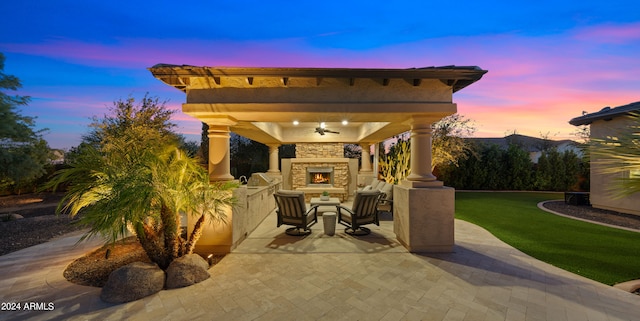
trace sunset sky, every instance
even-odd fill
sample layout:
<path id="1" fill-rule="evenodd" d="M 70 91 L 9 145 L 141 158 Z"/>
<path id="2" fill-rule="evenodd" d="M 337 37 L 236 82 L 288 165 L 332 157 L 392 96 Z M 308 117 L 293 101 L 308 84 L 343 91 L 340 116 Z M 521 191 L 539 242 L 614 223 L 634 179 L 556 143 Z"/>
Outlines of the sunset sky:
<path id="1" fill-rule="evenodd" d="M 474 121 L 477 128 L 476 137 L 501 137 L 513 132 L 539 137 L 543 133 L 556 139 L 573 138 L 574 127 L 567 122 L 585 112 L 595 112 L 606 106 L 616 107 L 640 100 L 640 4 L 636 1 L 526 1 L 526 5 L 518 1 L 313 1 L 28 1 L 1 1 L 0 51 L 6 56 L 5 73 L 21 78 L 23 87 L 17 94 L 31 96 L 32 102 L 22 110 L 23 114 L 37 117 L 37 128 L 50 128 L 45 137 L 52 148 L 67 148 L 77 145 L 94 115 L 101 116 L 114 101 L 132 96 L 138 99 L 148 93 L 168 102 L 171 108 L 179 110 L 186 95 L 154 78 L 147 69 L 158 63 L 205 66 L 388 68 L 405 68 L 452 65 L 465 66 L 474 65 L 489 71 L 481 80 L 453 95 L 459 113 Z M 199 140 L 200 122 L 178 112 L 175 119 L 180 131 L 192 140 Z"/>

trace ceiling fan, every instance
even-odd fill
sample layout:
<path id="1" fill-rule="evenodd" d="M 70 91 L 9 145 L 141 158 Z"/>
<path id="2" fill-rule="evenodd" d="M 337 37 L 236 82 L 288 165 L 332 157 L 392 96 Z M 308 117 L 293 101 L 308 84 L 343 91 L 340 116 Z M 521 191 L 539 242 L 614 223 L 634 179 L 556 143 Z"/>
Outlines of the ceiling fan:
<path id="1" fill-rule="evenodd" d="M 325 133 L 331 133 L 338 134 L 341 132 L 330 130 L 325 128 L 326 126 L 327 125 L 323 122 L 321 122 L 318 127 L 315 128 L 315 132 L 320 134 L 321 135 L 325 135 Z"/>

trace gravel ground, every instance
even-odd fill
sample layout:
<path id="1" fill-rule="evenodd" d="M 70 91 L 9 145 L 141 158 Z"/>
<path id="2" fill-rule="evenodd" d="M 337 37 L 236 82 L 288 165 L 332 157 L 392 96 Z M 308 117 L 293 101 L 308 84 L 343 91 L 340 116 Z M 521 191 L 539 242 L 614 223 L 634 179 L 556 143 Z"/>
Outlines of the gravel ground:
<path id="1" fill-rule="evenodd" d="M 4 221 L 0 218 L 0 255 L 10 253 L 24 248 L 43 243 L 65 234 L 85 228 L 76 224 L 65 215 L 56 216 L 55 210 L 62 196 L 61 194 L 33 194 L 31 195 L 10 196 L 0 197 L 0 217 L 9 213 L 19 214 L 25 218 Z M 112 244 L 106 245 L 71 262 L 63 273 L 66 279 L 76 284 L 102 287 L 106 282 L 110 273 L 121 266 L 138 261 L 151 262 L 135 237 L 130 237 Z M 225 255 L 217 255 L 212 259 L 215 266 Z"/>
<path id="2" fill-rule="evenodd" d="M 593 208 L 590 206 L 578 206 L 565 204 L 564 201 L 552 201 L 544 203 L 544 208 L 567 215 L 592 221 L 640 230 L 640 216 Z"/>
<path id="3" fill-rule="evenodd" d="M 43 243 L 62 235 L 82 229 L 82 227 L 73 223 L 78 221 L 65 215 L 56 216 L 55 211 L 62 194 L 35 194 L 0 197 L 0 256 L 9 253 L 28 247 Z M 7 218 L 7 214 L 17 214 L 25 218 L 17 219 Z"/>

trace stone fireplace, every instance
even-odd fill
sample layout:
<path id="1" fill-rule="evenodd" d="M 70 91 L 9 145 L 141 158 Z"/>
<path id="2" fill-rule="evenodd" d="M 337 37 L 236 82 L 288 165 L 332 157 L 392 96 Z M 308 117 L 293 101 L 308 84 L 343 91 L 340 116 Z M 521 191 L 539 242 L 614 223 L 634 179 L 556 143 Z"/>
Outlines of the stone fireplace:
<path id="1" fill-rule="evenodd" d="M 344 147 L 343 143 L 307 143 L 296 145 L 296 158 L 291 159 L 291 189 L 304 191 L 307 201 L 312 197 L 318 197 L 322 192 L 326 191 L 330 193 L 331 197 L 338 197 L 345 201 L 348 196 L 348 188 L 350 179 L 349 166 L 349 159 L 343 157 Z"/>

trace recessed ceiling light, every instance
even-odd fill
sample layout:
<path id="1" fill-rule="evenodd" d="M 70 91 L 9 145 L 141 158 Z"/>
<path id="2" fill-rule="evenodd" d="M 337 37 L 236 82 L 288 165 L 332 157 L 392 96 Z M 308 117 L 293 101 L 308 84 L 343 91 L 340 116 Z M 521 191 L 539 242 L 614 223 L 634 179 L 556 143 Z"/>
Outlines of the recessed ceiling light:
<path id="1" fill-rule="evenodd" d="M 295 120 L 293 121 L 293 125 L 297 125 L 295 126 L 299 125 L 299 121 Z"/>
<path id="2" fill-rule="evenodd" d="M 348 125 L 348 121 L 347 120 L 343 120 L 342 123 L 342 125 Z"/>

